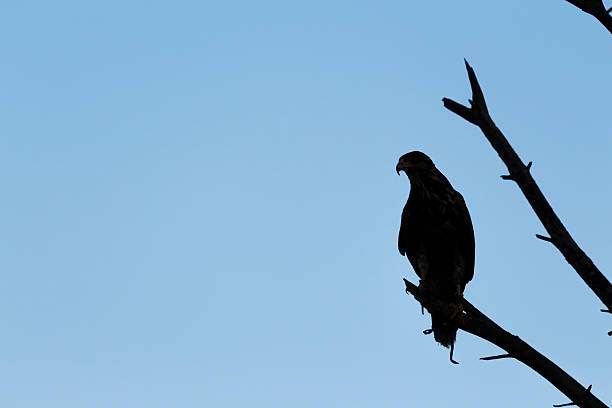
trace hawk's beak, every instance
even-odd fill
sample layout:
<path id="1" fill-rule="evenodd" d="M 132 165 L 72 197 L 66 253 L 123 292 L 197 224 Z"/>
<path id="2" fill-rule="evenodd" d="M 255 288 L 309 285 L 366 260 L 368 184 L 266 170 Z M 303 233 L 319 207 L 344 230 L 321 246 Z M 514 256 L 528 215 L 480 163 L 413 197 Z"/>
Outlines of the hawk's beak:
<path id="1" fill-rule="evenodd" d="M 414 167 L 411 162 L 401 161 L 396 165 L 396 171 L 399 176 L 400 172 L 401 171 L 402 171 L 406 172 L 408 168 Z"/>

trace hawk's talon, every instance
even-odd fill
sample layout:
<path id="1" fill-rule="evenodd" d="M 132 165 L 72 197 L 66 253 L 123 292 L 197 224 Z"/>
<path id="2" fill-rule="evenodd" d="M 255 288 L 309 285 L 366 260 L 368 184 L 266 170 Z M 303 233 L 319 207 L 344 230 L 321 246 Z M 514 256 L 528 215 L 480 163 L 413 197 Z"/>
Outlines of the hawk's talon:
<path id="1" fill-rule="evenodd" d="M 417 289 L 420 295 L 424 295 L 426 291 L 426 284 L 424 280 L 422 279 L 419 280 L 419 284 L 417 288 Z"/>

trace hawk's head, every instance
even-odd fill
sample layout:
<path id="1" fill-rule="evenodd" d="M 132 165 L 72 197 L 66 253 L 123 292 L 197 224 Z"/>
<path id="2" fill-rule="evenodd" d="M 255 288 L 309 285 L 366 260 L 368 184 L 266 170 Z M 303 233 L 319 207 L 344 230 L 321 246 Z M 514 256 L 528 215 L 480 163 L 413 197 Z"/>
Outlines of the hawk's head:
<path id="1" fill-rule="evenodd" d="M 424 172 L 430 172 L 435 169 L 435 166 L 431 159 L 425 154 L 419 151 L 414 151 L 409 153 L 408 153 L 401 156 L 396 166 L 396 171 L 399 175 L 400 171 L 404 171 L 408 176 L 421 174 Z"/>

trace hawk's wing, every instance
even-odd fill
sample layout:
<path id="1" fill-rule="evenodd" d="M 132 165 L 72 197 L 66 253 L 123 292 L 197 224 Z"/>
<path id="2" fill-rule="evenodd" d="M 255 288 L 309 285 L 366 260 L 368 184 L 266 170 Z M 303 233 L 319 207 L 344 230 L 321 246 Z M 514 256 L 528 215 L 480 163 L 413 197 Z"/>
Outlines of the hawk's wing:
<path id="1" fill-rule="evenodd" d="M 398 238 L 398 249 L 401 255 L 406 256 L 410 252 L 411 240 L 409 233 L 409 226 L 410 212 L 407 204 L 403 208 L 399 233 Z"/>
<path id="2" fill-rule="evenodd" d="M 452 200 L 445 202 L 438 202 L 436 206 L 431 203 L 420 203 L 408 201 L 403 209 L 398 240 L 398 248 L 400 253 L 408 258 L 416 273 L 421 277 L 419 263 L 427 262 L 431 256 L 438 258 L 442 256 L 446 257 L 453 253 L 458 255 L 463 259 L 455 260 L 463 265 L 461 280 L 462 288 L 473 278 L 474 270 L 474 255 L 475 249 L 474 234 L 470 216 L 466 205 L 460 193 L 453 191 Z"/>
<path id="3" fill-rule="evenodd" d="M 423 222 L 426 217 L 411 209 L 411 203 L 409 199 L 404 208 L 402 214 L 400 229 L 398 237 L 398 247 L 400 254 L 407 257 L 417 275 L 422 279 L 424 275 L 420 268 L 428 268 L 428 255 L 425 241 L 423 235 Z"/>
<path id="4" fill-rule="evenodd" d="M 472 279 L 474 274 L 475 252 L 475 244 L 474 233 L 470 215 L 462 195 L 458 192 L 454 191 L 454 201 L 451 206 L 445 226 L 443 234 L 450 240 L 449 244 L 455 247 L 462 258 L 464 263 L 464 269 L 461 283 L 463 287 Z"/>

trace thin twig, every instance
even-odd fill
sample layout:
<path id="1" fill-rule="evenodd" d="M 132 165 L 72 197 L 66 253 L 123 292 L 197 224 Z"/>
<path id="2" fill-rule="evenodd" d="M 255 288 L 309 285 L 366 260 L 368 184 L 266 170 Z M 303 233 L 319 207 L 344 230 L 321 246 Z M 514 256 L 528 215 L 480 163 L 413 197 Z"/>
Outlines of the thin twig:
<path id="1" fill-rule="evenodd" d="M 538 234 L 536 234 L 536 237 L 541 240 L 548 241 L 546 242 L 551 242 L 551 243 L 553 242 L 552 238 Z"/>
<path id="2" fill-rule="evenodd" d="M 562 404 L 554 405 L 552 406 L 556 408 L 562 407 L 571 406 L 579 405 L 574 402 L 571 402 Z M 592 388 L 592 384 L 591 386 L 590 384 L 586 390 L 586 392 L 590 393 Z"/>
<path id="3" fill-rule="evenodd" d="M 500 354 L 502 355 L 497 355 L 485 357 L 481 357 L 480 360 L 488 361 L 493 360 L 501 359 L 506 358 L 512 358 L 514 357 L 510 354 Z"/>
<path id="4" fill-rule="evenodd" d="M 509 172 L 509 178 L 516 182 L 548 233 L 552 242 L 564 256 L 567 261 L 576 271 L 584 281 L 599 298 L 609 310 L 612 310 L 612 285 L 574 240 L 556 214 L 531 175 L 528 167 L 524 164 L 503 134 L 495 124 L 489 115 L 484 96 L 472 67 L 465 61 L 472 92 L 471 107 L 467 107 L 447 98 L 443 99 L 444 106 L 448 109 L 470 122 L 478 126 L 506 165 Z"/>
<path id="5" fill-rule="evenodd" d="M 486 340 L 505 350 L 511 356 L 533 369 L 569 398 L 582 408 L 607 408 L 605 404 L 592 394 L 573 378 L 551 361 L 530 346 L 517 336 L 511 334 L 503 329 L 465 299 L 463 298 L 464 322 L 460 329 Z M 416 285 L 405 279 L 406 293 L 409 293 L 429 311 L 434 310 L 439 313 L 446 314 L 450 313 L 446 303 L 430 295 L 426 301 L 419 292 Z"/>

